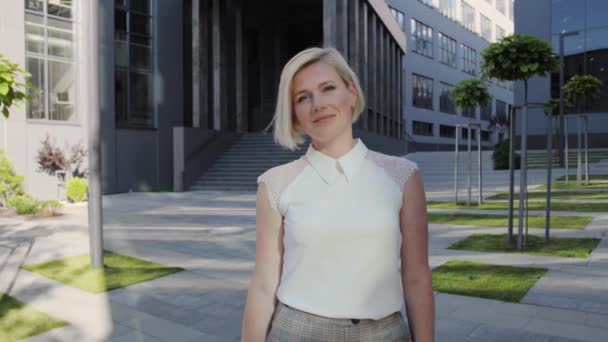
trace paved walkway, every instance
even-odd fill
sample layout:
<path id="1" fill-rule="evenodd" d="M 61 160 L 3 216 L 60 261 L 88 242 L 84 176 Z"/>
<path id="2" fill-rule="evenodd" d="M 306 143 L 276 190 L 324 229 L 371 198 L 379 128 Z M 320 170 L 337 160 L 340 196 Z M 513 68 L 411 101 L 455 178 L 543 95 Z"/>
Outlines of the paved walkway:
<path id="1" fill-rule="evenodd" d="M 70 206 L 65 217 L 31 221 L 0 219 L 0 289 L 46 313 L 68 321 L 71 325 L 31 338 L 26 341 L 165 341 L 169 342 L 210 341 L 238 341 L 244 304 L 255 252 L 255 194 L 228 192 L 191 192 L 187 193 L 131 193 L 104 197 L 105 248 L 118 252 L 174 266 L 185 267 L 185 271 L 104 294 L 92 295 L 20 269 L 19 265 L 46 261 L 88 252 L 88 234 L 86 226 L 86 207 Z M 440 225 L 430 225 L 430 263 L 434 267 L 453 259 L 478 261 L 507 265 L 545 267 L 550 269 L 519 304 L 436 293 L 437 319 L 437 341 L 606 341 L 608 329 L 608 214 L 592 213 L 593 221 L 585 231 L 553 230 L 554 236 L 592 236 L 603 238 L 601 243 L 589 259 L 580 259 L 514 254 L 472 252 L 448 250 L 450 244 L 474 232 L 504 232 L 505 228 L 492 228 Z M 543 230 L 531 229 L 532 234 L 543 234 Z M 449 189 L 435 189 L 440 193 Z"/>

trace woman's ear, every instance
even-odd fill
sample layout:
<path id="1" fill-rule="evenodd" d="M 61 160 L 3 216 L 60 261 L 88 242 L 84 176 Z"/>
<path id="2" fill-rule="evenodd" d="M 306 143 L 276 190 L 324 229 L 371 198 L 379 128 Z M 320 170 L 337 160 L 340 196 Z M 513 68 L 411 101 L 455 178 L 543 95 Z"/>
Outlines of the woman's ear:
<path id="1" fill-rule="evenodd" d="M 351 95 L 351 106 L 354 107 L 356 103 L 358 96 L 357 90 L 355 86 L 353 81 L 352 81 L 348 83 L 348 89 Z"/>

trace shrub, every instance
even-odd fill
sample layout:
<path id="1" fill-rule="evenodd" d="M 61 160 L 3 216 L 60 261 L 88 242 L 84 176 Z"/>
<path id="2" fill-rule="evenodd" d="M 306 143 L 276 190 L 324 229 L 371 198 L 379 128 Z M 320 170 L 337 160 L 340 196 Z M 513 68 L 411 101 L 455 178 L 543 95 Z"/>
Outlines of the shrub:
<path id="1" fill-rule="evenodd" d="M 22 176 L 17 175 L 10 161 L 6 156 L 4 151 L 0 149 L 0 207 L 7 206 L 7 200 L 12 197 L 18 195 L 24 194 L 22 186 L 23 180 Z"/>
<path id="2" fill-rule="evenodd" d="M 7 202 L 7 207 L 15 209 L 18 215 L 36 214 L 40 212 L 41 207 L 40 206 L 40 202 L 33 198 L 27 195 L 17 195 L 10 198 Z"/>
<path id="3" fill-rule="evenodd" d="M 73 202 L 79 202 L 84 201 L 87 195 L 88 185 L 85 179 L 75 177 L 69 180 L 66 185 L 66 193 L 69 200 Z"/>
<path id="4" fill-rule="evenodd" d="M 57 171 L 65 171 L 69 176 L 82 178 L 87 176 L 88 171 L 86 168 L 81 170 L 82 167 L 88 152 L 81 142 L 79 142 L 73 145 L 65 144 L 65 149 L 63 150 L 58 147 L 54 139 L 52 141 L 48 133 L 41 143 L 36 159 L 38 166 L 37 171 L 45 173 L 54 177 Z"/>
<path id="5" fill-rule="evenodd" d="M 495 145 L 495 148 L 492 156 L 494 164 L 494 170 L 502 170 L 509 169 L 509 139 L 507 139 Z M 520 169 L 520 161 L 521 159 L 517 152 L 514 156 L 514 169 Z"/>
<path id="6" fill-rule="evenodd" d="M 41 212 L 47 215 L 51 216 L 55 216 L 60 214 L 60 210 L 64 205 L 60 202 L 56 200 L 50 200 L 43 202 L 41 208 Z"/>

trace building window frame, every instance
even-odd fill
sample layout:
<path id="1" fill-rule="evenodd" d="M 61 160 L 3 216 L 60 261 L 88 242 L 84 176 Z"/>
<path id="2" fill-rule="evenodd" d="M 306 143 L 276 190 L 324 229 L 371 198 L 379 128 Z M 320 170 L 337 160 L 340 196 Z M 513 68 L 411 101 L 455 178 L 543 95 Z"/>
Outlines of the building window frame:
<path id="1" fill-rule="evenodd" d="M 456 107 L 453 101 L 452 96 L 453 85 L 444 82 L 440 82 L 439 106 L 439 112 L 443 113 L 456 115 L 457 113 Z"/>
<path id="2" fill-rule="evenodd" d="M 389 5 L 389 9 L 395 20 L 396 20 L 400 27 L 403 32 L 406 32 L 406 23 L 405 16 L 404 12 L 401 11 L 390 6 Z"/>
<path id="3" fill-rule="evenodd" d="M 457 68 L 457 41 L 449 36 L 446 35 L 441 32 L 438 33 L 439 49 L 439 58 L 441 62 L 452 67 Z"/>
<path id="4" fill-rule="evenodd" d="M 132 0 L 114 0 L 114 33 L 115 55 L 114 71 L 115 81 L 115 124 L 117 128 L 142 129 L 157 129 L 157 119 L 154 107 L 154 70 L 156 50 L 154 32 L 155 0 L 136 1 Z M 133 93 L 138 94 L 138 98 L 143 96 L 143 101 L 138 99 L 139 103 L 135 103 Z M 144 9 L 136 7 L 144 4 Z M 122 83 L 119 90 L 119 79 Z"/>
<path id="5" fill-rule="evenodd" d="M 26 0 L 24 4 L 24 15 L 26 71 L 32 74 L 31 82 L 39 89 L 36 93 L 28 91 L 28 95 L 34 99 L 26 102 L 26 117 L 28 122 L 47 122 L 71 124 L 79 124 L 80 117 L 78 115 L 79 93 L 77 85 L 78 75 L 76 65 L 78 47 L 77 45 L 78 39 L 74 15 L 77 11 L 77 2 L 71 2 L 69 6 L 61 2 L 49 4 L 48 1 L 38 0 Z M 62 75 L 61 82 L 53 82 L 57 72 Z M 57 91 L 56 87 L 61 87 L 63 85 L 65 91 Z M 54 43 L 50 44 L 49 36 Z"/>
<path id="6" fill-rule="evenodd" d="M 456 132 L 456 127 L 454 126 L 440 124 L 439 129 L 439 136 L 443 138 L 455 138 Z"/>
<path id="7" fill-rule="evenodd" d="M 477 54 L 476 50 L 464 44 L 461 44 L 462 58 L 463 65 L 462 66 L 462 70 L 466 73 L 473 75 L 477 74 Z"/>
<path id="8" fill-rule="evenodd" d="M 433 79 L 416 73 L 412 73 L 412 104 L 414 107 L 428 109 L 433 111 L 433 85 L 434 81 Z"/>
<path id="9" fill-rule="evenodd" d="M 475 12 L 475 8 L 465 1 L 461 1 L 461 13 L 462 23 L 465 28 L 470 31 L 475 32 L 476 28 Z"/>
<path id="10" fill-rule="evenodd" d="M 433 131 L 434 125 L 433 123 L 414 120 L 412 122 L 412 131 L 414 135 L 427 136 L 434 136 L 434 132 Z"/>
<path id="11" fill-rule="evenodd" d="M 481 37 L 489 42 L 493 41 L 492 40 L 492 23 L 491 19 L 480 13 L 480 33 Z"/>
<path id="12" fill-rule="evenodd" d="M 411 17 L 411 27 L 412 47 L 412 51 L 432 59 L 433 57 L 433 28 Z"/>

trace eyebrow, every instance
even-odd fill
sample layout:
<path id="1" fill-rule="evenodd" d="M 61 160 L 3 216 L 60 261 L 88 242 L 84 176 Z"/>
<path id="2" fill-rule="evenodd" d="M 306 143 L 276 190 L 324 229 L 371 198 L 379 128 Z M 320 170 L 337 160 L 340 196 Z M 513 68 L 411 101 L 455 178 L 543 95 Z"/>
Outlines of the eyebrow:
<path id="1" fill-rule="evenodd" d="M 324 86 L 329 83 L 334 82 L 333 80 L 329 80 L 325 81 L 321 83 L 320 83 L 318 87 L 320 88 Z M 300 94 L 307 91 L 308 90 L 302 90 L 298 91 L 298 92 L 294 94 L 294 97 L 296 97 Z"/>

